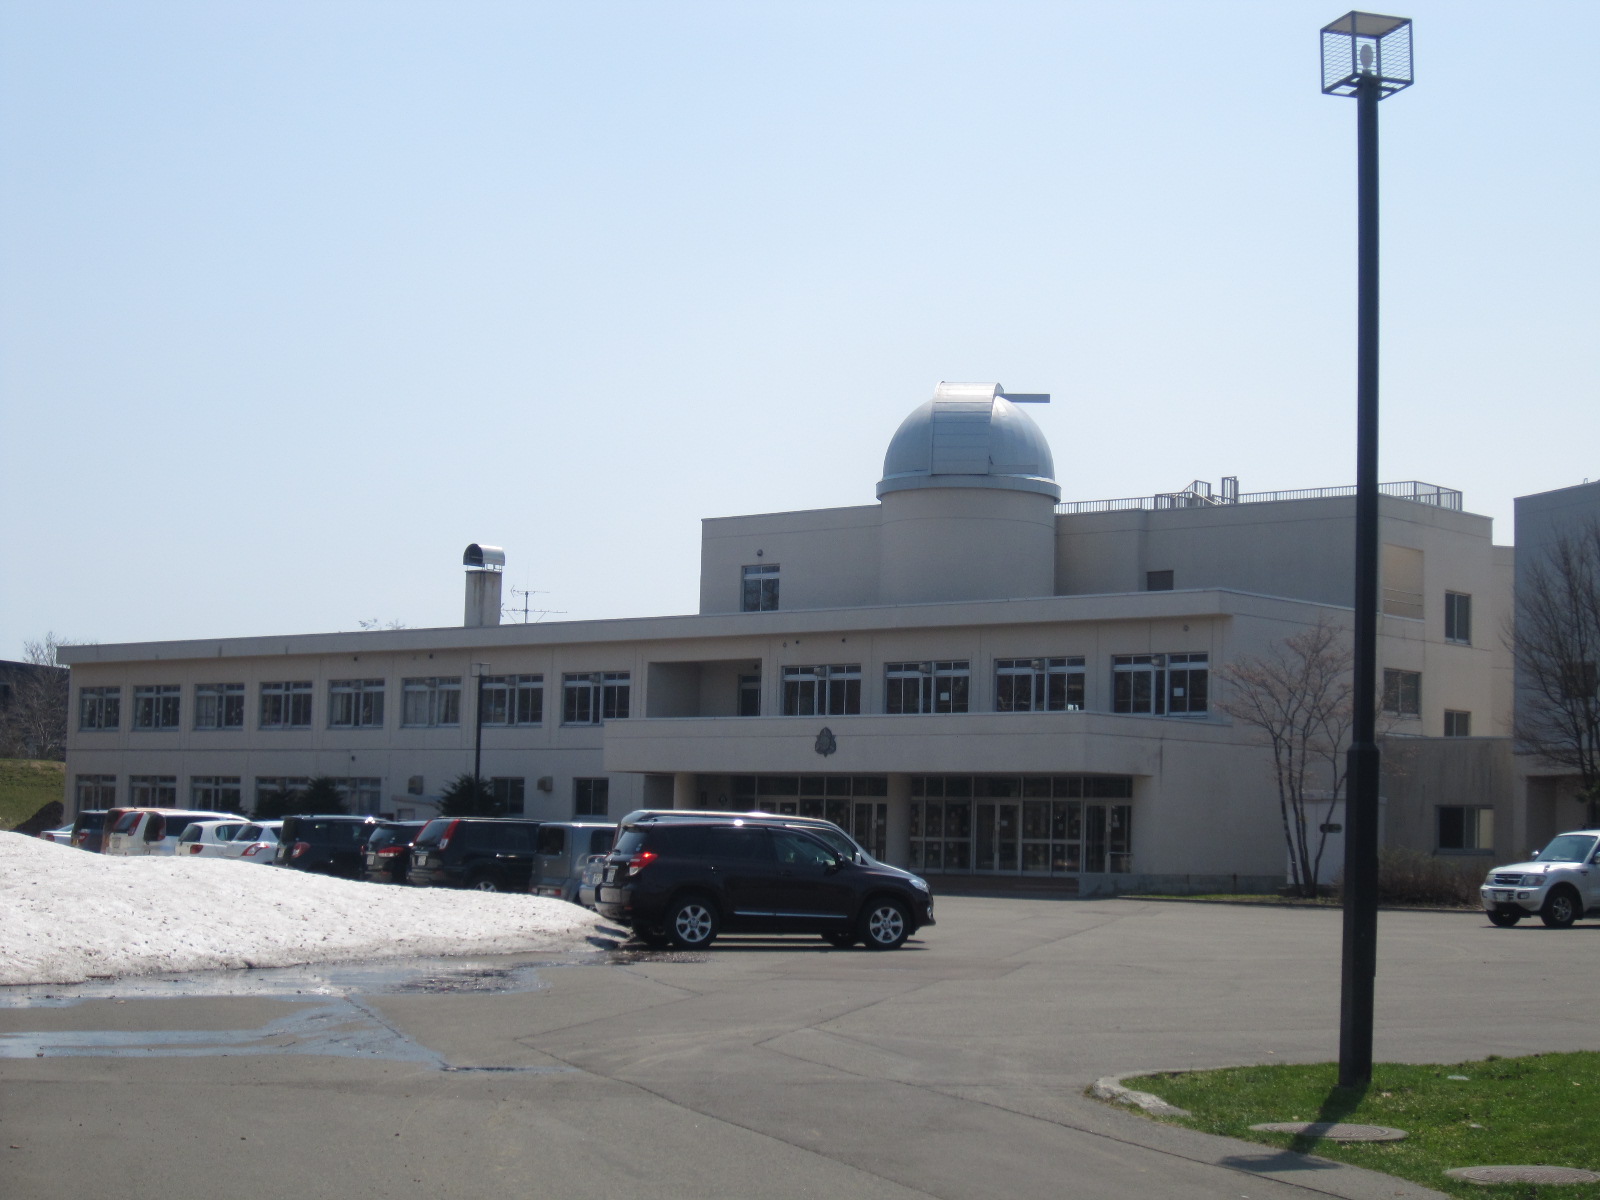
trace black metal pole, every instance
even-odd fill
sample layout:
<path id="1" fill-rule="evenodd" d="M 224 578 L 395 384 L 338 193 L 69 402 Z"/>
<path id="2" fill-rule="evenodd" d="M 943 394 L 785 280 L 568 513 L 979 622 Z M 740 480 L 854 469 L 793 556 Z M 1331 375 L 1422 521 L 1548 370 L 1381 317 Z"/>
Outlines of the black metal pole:
<path id="1" fill-rule="evenodd" d="M 1379 405 L 1378 358 L 1379 331 L 1378 124 L 1379 83 L 1372 74 L 1362 75 L 1357 90 L 1358 148 L 1358 267 L 1357 472 L 1354 620 L 1354 685 L 1352 742 L 1348 754 L 1344 888 L 1339 1087 L 1363 1087 L 1371 1081 L 1376 963 L 1378 807 L 1380 760 L 1376 739 L 1379 540 L 1378 483 Z"/>
<path id="2" fill-rule="evenodd" d="M 483 675 L 480 666 L 476 670 L 475 709 L 475 749 L 473 778 L 475 791 L 481 775 L 482 732 L 483 728 L 482 707 Z"/>

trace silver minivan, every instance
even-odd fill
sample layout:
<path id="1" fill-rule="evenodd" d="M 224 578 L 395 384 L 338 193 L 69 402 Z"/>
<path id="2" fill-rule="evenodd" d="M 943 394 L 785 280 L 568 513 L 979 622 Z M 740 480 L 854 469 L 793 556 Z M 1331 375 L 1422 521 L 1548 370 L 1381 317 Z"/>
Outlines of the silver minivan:
<path id="1" fill-rule="evenodd" d="M 572 821 L 568 822 L 541 822 L 536 833 L 535 863 L 530 890 L 537 895 L 554 897 L 577 903 L 585 862 L 593 855 L 605 855 L 611 850 L 617 826 L 609 822 Z"/>

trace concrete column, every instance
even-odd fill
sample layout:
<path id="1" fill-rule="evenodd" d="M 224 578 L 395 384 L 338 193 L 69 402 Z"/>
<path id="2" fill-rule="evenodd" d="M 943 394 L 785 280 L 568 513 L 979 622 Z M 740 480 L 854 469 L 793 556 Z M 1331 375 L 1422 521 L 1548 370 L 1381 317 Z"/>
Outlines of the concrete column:
<path id="1" fill-rule="evenodd" d="M 910 777 L 904 774 L 889 774 L 888 779 L 886 850 L 888 860 L 892 865 L 907 866 L 910 862 L 910 804 L 911 798 Z"/>
<path id="2" fill-rule="evenodd" d="M 698 776 L 693 773 L 680 772 L 673 775 L 673 808 L 678 809 L 695 809 L 700 807 L 698 796 Z"/>

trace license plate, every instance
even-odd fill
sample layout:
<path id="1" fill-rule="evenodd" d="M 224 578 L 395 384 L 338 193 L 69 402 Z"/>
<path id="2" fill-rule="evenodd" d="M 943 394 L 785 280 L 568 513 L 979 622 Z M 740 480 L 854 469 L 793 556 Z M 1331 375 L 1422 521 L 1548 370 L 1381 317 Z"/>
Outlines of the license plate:
<path id="1" fill-rule="evenodd" d="M 1496 901 L 1507 902 L 1513 901 L 1514 893 L 1510 891 L 1497 891 L 1494 894 Z"/>

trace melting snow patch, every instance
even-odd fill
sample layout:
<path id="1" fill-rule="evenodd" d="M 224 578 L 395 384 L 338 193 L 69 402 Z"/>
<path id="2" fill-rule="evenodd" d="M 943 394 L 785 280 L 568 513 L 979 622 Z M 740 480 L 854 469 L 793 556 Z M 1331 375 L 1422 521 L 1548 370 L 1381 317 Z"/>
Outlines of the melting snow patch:
<path id="1" fill-rule="evenodd" d="M 221 968 L 271 967 L 380 957 L 516 953 L 576 949 L 598 930 L 594 914 L 566 902 L 527 895 L 371 884 L 219 858 L 110 857 L 11 833 L 0 833 L 0 984 L 72 983 L 97 978 Z"/>

